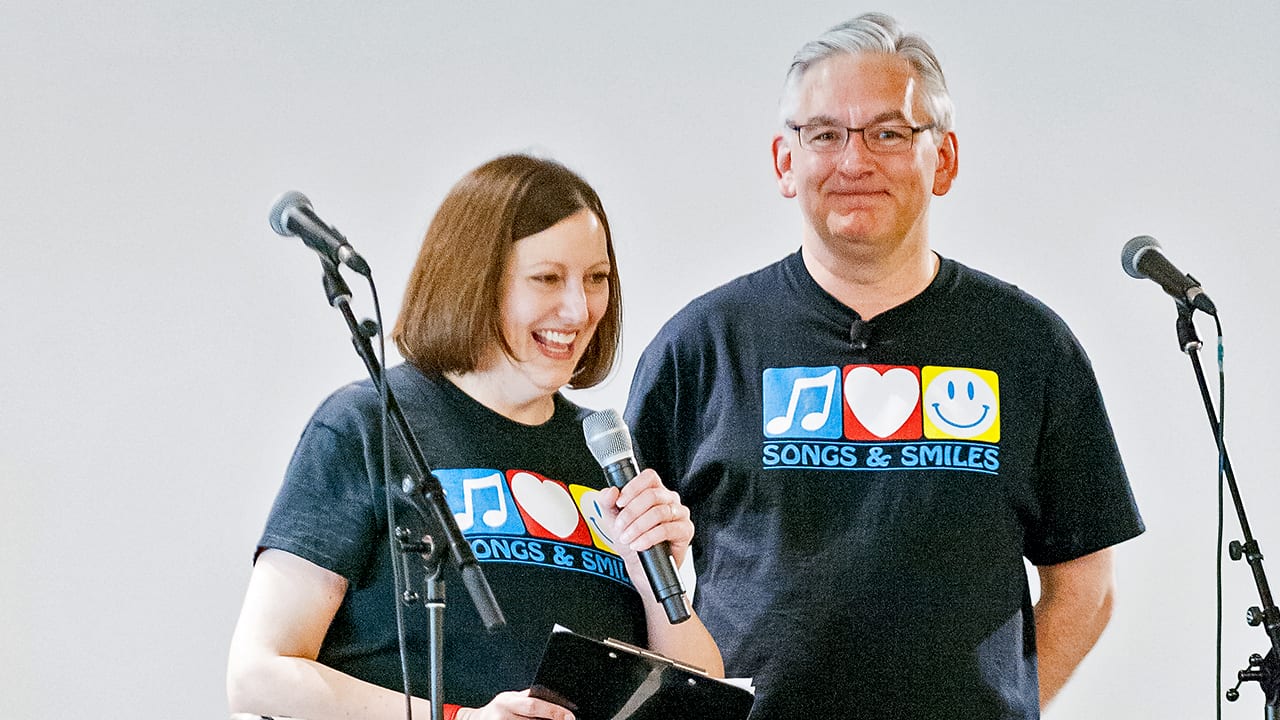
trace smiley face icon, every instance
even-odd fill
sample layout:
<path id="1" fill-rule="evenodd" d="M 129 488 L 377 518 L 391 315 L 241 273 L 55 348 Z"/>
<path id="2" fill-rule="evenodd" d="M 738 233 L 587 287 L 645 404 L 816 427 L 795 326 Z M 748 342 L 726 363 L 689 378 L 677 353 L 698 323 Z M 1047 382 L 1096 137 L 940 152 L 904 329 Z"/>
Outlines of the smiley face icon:
<path id="1" fill-rule="evenodd" d="M 946 439 L 963 439 L 998 442 L 1000 436 L 998 376 L 993 372 L 979 369 L 925 366 L 922 370 L 924 417 L 924 433 L 927 438 Z"/>

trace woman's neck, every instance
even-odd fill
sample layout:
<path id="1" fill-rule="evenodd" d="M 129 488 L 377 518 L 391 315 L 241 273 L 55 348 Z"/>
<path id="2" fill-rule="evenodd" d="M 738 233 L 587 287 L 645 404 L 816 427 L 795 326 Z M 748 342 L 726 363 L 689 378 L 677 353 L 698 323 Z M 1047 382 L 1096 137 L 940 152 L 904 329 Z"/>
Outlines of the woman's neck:
<path id="1" fill-rule="evenodd" d="M 473 371 L 465 373 L 446 373 L 445 377 L 467 395 L 485 407 L 515 422 L 527 425 L 539 425 L 546 422 L 553 416 L 555 408 L 554 395 L 541 392 L 533 392 L 527 387 L 516 388 L 517 383 L 510 382 L 510 375 L 489 371 Z"/>

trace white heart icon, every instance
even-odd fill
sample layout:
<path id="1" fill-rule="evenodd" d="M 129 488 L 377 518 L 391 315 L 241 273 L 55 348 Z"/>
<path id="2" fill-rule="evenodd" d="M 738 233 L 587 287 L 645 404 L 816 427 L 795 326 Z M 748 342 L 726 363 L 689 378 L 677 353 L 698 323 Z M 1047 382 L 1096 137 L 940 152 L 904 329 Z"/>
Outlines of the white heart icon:
<path id="1" fill-rule="evenodd" d="M 871 367 L 861 366 L 851 370 L 844 382 L 845 400 L 857 420 L 870 432 L 880 438 L 888 437 L 901 428 L 917 407 L 920 395 L 919 383 L 914 373 L 904 368 L 891 368 L 883 374 Z"/>
<path id="2" fill-rule="evenodd" d="M 516 501 L 525 512 L 547 530 L 558 537 L 566 538 L 577 529 L 580 519 L 576 504 L 567 489 L 552 480 L 545 481 L 530 473 L 517 471 L 511 479 L 511 490 Z"/>

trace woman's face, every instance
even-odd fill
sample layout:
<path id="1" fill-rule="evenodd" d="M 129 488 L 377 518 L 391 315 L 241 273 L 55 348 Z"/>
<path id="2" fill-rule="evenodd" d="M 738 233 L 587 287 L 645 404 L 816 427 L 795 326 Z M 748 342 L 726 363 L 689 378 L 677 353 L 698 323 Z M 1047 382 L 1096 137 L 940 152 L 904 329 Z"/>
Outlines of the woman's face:
<path id="1" fill-rule="evenodd" d="M 513 352 L 513 359 L 501 354 L 494 361 L 510 392 L 551 395 L 568 384 L 608 305 L 610 294 L 610 264 L 604 228 L 593 212 L 583 209 L 543 231 L 516 241 L 510 252 L 503 282 L 501 313 L 504 337 Z"/>

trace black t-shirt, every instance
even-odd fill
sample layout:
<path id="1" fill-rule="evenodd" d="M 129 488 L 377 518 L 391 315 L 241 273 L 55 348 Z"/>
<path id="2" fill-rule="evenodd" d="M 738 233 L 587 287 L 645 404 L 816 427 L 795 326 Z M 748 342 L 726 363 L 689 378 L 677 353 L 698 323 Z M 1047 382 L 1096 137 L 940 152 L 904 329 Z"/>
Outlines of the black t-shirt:
<path id="1" fill-rule="evenodd" d="M 500 691 L 528 688 L 554 623 L 586 635 L 645 645 L 646 634 L 641 600 L 601 527 L 593 493 L 604 486 L 603 474 L 586 447 L 580 423 L 586 412 L 557 394 L 553 418 L 539 426 L 522 425 L 485 408 L 442 377 L 426 375 L 407 363 L 388 370 L 389 384 L 495 594 L 509 627 L 493 635 L 485 631 L 458 574 L 448 567 L 445 636 L 445 701 L 466 706 L 482 706 Z M 394 613 L 394 584 L 388 544 L 378 395 L 367 380 L 340 389 L 320 406 L 302 435 L 259 544 L 293 553 L 345 577 L 350 585 L 323 643 L 318 661 L 353 676 L 398 691 L 402 686 Z M 429 625 L 425 609 L 418 603 L 406 608 L 412 687 L 416 695 L 425 696 L 428 689 L 427 642 Z M 392 443 L 393 506 L 397 525 L 431 531 L 397 488 L 412 468 L 397 440 Z M 414 567 L 411 590 L 423 591 L 421 572 Z"/>
<path id="2" fill-rule="evenodd" d="M 753 717 L 1038 718 L 1034 623 L 1024 560 L 1045 565 L 1071 560 L 1137 535 L 1143 530 L 1088 359 L 1062 321 L 1042 304 L 1010 285 L 943 258 L 935 280 L 919 296 L 866 322 L 814 283 L 798 253 L 692 301 L 664 327 L 640 359 L 626 413 L 642 460 L 681 493 L 695 524 L 696 608 L 723 652 L 729 676 L 754 676 L 758 694 Z"/>

